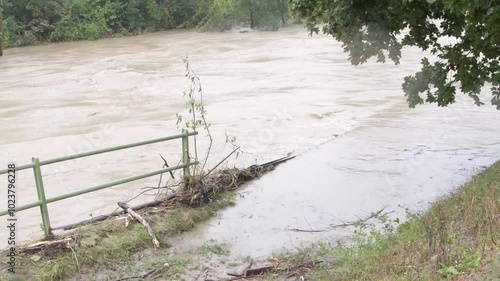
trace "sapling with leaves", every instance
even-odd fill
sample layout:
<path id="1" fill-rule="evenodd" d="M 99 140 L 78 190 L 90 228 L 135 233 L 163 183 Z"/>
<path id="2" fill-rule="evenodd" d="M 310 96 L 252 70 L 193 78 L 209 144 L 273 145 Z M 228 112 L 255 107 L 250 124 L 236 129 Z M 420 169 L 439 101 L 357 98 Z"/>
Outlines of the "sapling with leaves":
<path id="1" fill-rule="evenodd" d="M 189 81 L 189 89 L 183 92 L 184 97 L 187 98 L 186 105 L 189 115 L 188 119 L 179 114 L 176 114 L 177 120 L 177 125 L 183 124 L 185 129 L 193 131 L 196 131 L 201 128 L 206 131 L 209 141 L 209 146 L 207 150 L 206 155 L 201 166 L 194 166 L 193 173 L 194 176 L 201 174 L 203 172 L 209 157 L 213 143 L 213 138 L 210 129 L 211 124 L 207 122 L 206 117 L 207 112 L 204 106 L 203 99 L 203 93 L 201 80 L 191 67 L 187 56 L 183 61 L 186 73 L 185 75 Z M 194 149 L 194 157 L 195 161 L 199 161 L 198 154 L 198 149 L 197 136 L 193 135 Z"/>
<path id="2" fill-rule="evenodd" d="M 209 140 L 209 145 L 205 154 L 205 158 L 200 161 L 198 153 L 198 142 L 196 134 L 193 136 L 194 152 L 194 160 L 203 164 L 193 166 L 192 173 L 193 178 L 197 178 L 200 177 L 202 179 L 212 172 L 230 157 L 233 153 L 239 154 L 239 146 L 236 145 L 236 138 L 233 136 L 229 137 L 226 132 L 226 144 L 228 143 L 232 145 L 233 150 L 220 162 L 207 172 L 205 170 L 213 145 L 213 137 L 210 130 L 211 125 L 206 118 L 207 112 L 204 105 L 203 98 L 203 90 L 201 80 L 190 65 L 188 57 L 182 59 L 185 66 L 186 76 L 189 82 L 189 88 L 183 92 L 183 96 L 187 99 L 185 105 L 188 112 L 188 117 L 185 117 L 178 113 L 176 114 L 177 120 L 177 125 L 183 125 L 183 128 L 189 131 L 193 131 L 204 130 Z"/>

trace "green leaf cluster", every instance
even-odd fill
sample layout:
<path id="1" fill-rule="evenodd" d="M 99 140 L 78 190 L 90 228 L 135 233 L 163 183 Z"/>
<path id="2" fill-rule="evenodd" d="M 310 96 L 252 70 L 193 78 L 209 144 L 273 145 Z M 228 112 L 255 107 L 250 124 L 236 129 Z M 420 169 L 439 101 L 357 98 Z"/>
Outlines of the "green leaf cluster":
<path id="1" fill-rule="evenodd" d="M 426 102 L 446 106 L 455 102 L 458 89 L 472 98 L 477 105 L 482 105 L 479 95 L 485 86 L 490 86 L 493 97 L 490 102 L 500 110 L 500 66 L 498 60 L 500 52 L 500 1 L 496 0 L 314 0 L 291 0 L 291 10 L 306 20 L 308 29 L 312 32 L 322 31 L 333 36 L 337 40 L 343 43 L 343 50 L 349 54 L 349 59 L 353 65 L 361 64 L 375 56 L 379 62 L 384 62 L 388 58 L 399 65 L 402 46 L 416 46 L 437 56 L 438 60 L 432 63 L 426 58 L 422 60 L 422 69 L 414 75 L 406 77 L 402 86 L 410 107 Z"/>

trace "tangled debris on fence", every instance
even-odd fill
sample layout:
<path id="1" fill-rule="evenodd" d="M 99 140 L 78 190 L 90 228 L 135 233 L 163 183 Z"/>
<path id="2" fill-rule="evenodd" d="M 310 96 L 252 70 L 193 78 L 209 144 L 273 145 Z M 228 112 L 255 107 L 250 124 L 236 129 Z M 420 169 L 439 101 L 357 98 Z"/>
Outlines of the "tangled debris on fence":
<path id="1" fill-rule="evenodd" d="M 209 202 L 213 196 L 225 192 L 234 190 L 241 185 L 260 176 L 262 168 L 256 167 L 257 168 L 236 169 L 238 168 L 226 169 L 215 172 L 207 177 L 199 176 L 193 176 L 185 178 L 183 186 L 181 190 L 182 194 L 179 198 L 179 201 L 189 206 L 203 204 Z"/>
<path id="2" fill-rule="evenodd" d="M 185 177 L 184 180 L 183 186 L 180 192 L 179 201 L 190 206 L 194 205 L 194 206 L 206 203 L 210 201 L 214 195 L 229 191 L 232 191 L 248 181 L 255 179 L 272 170 L 280 163 L 282 163 L 295 157 L 296 156 L 288 156 L 260 165 L 253 165 L 247 168 L 243 169 L 234 168 L 217 171 L 211 174 L 207 174 L 196 176 Z"/>
<path id="3" fill-rule="evenodd" d="M 296 156 L 288 156 L 260 165 L 253 165 L 247 168 L 242 169 L 234 168 L 220 170 L 198 176 L 191 176 L 185 177 L 180 189 L 174 192 L 165 195 L 153 201 L 138 205 L 133 207 L 121 202 L 118 203 L 122 210 L 105 215 L 103 215 L 79 222 L 55 228 L 52 230 L 69 230 L 77 227 L 94 223 L 105 220 L 111 217 L 126 214 L 136 214 L 134 211 L 157 206 L 169 204 L 170 206 L 174 202 L 181 205 L 188 206 L 199 206 L 208 203 L 222 193 L 235 190 L 242 185 L 247 182 L 260 177 L 264 174 L 274 169 L 277 165 L 295 157 Z M 57 249 L 71 249 L 76 248 L 81 236 L 77 234 L 74 236 L 65 237 L 59 240 L 38 242 L 20 249 L 21 253 L 31 253 L 42 252 L 49 253 Z M 149 224 L 140 216 L 134 216 L 138 221 L 146 227 L 155 247 L 158 248 L 158 243 Z"/>
<path id="4" fill-rule="evenodd" d="M 258 165 L 253 165 L 247 168 L 241 169 L 234 168 L 221 170 L 199 176 L 195 176 L 185 177 L 182 187 L 179 191 L 175 191 L 153 201 L 131 207 L 131 210 L 137 211 L 146 208 L 153 207 L 169 203 L 174 200 L 182 205 L 197 206 L 208 202 L 212 199 L 214 195 L 234 190 L 243 184 L 251 180 L 259 177 L 275 168 L 279 164 L 294 158 L 295 156 L 286 156 L 264 164 Z M 111 217 L 125 214 L 125 211 L 119 210 L 106 215 L 102 215 L 76 223 L 52 228 L 54 230 L 70 230 L 80 226 L 94 223 L 105 220 Z"/>

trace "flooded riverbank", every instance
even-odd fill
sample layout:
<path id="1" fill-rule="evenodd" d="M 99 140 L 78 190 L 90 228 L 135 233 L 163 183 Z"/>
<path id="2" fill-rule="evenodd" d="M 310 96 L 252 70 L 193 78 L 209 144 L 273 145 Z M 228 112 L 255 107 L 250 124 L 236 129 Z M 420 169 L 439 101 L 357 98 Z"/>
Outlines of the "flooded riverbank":
<path id="1" fill-rule="evenodd" d="M 398 119 L 386 114 L 374 116 L 362 126 L 282 165 L 275 171 L 250 185 L 242 192 L 243 197 L 238 200 L 236 206 L 223 211 L 220 216 L 207 222 L 175 242 L 181 248 L 199 246 L 211 240 L 221 241 L 230 245 L 231 253 L 240 258 L 246 256 L 266 258 L 282 248 L 293 249 L 306 246 L 314 241 L 347 242 L 355 227 L 332 227 L 351 221 L 355 221 L 383 209 L 392 217 L 404 222 L 407 208 L 413 212 L 426 210 L 430 203 L 458 187 L 479 171 L 498 160 L 500 155 L 500 134 L 497 124 L 483 122 L 498 119 L 498 113 L 493 108 L 486 110 L 471 106 L 462 107 L 417 109 L 410 111 L 403 109 L 398 112 Z"/>
<path id="2" fill-rule="evenodd" d="M 357 67 L 351 66 L 337 41 L 325 36 L 310 37 L 302 27 L 294 26 L 276 32 L 234 33 L 202 33 L 191 31 L 174 31 L 153 33 L 140 36 L 22 48 L 8 49 L 0 60 L 2 71 L 0 78 L 0 166 L 14 161 L 20 164 L 29 163 L 33 156 L 45 159 L 179 133 L 175 113 L 184 112 L 183 92 L 188 86 L 182 61 L 186 54 L 203 84 L 205 104 L 215 141 L 212 165 L 228 150 L 224 146 L 225 134 L 235 136 L 245 153 L 230 163 L 243 166 L 276 158 L 287 154 L 311 151 L 249 187 L 250 193 L 234 208 L 222 214 L 226 228 L 215 230 L 209 227 L 208 234 L 219 231 L 229 240 L 246 235 L 253 239 L 244 251 L 250 254 L 264 254 L 270 245 L 255 246 L 255 241 L 277 235 L 268 242 L 277 245 L 286 238 L 308 241 L 308 233 L 300 236 L 279 230 L 289 226 L 304 227 L 305 219 L 318 228 L 329 221 L 318 218 L 322 212 L 348 219 L 360 212 L 360 203 L 366 213 L 385 204 L 396 204 L 409 198 L 420 191 L 421 205 L 452 187 L 441 184 L 453 178 L 464 180 L 472 169 L 492 161 L 498 154 L 498 114 L 491 108 L 470 106 L 471 100 L 460 99 L 457 108 L 465 107 L 464 122 L 454 129 L 446 148 L 424 146 L 429 130 L 448 130 L 456 118 L 451 109 L 440 109 L 426 106 L 412 110 L 407 108 L 401 89 L 402 78 L 415 72 L 423 55 L 418 49 L 405 48 L 401 65 L 371 63 Z M 163 165 L 160 152 L 173 164 L 180 159 L 180 142 L 172 142 L 68 162 L 43 168 L 45 188 L 49 197 L 158 169 Z M 50 204 L 51 224 L 56 226 L 81 220 L 115 210 L 116 202 L 129 199 L 140 192 L 140 188 L 157 184 L 157 177 Z M 40 236 L 40 215 L 37 209 L 18 213 L 20 229 L 17 236 L 21 240 Z M 395 176 L 406 152 L 419 149 L 428 154 L 426 162 L 410 177 Z M 32 171 L 19 172 L 18 189 L 18 205 L 36 200 Z M 398 191 L 386 191 L 386 175 L 398 183 Z M 238 228 L 231 226 L 242 215 L 248 218 L 247 226 Z M 130 202 L 131 204 L 151 200 L 153 193 Z M 423 180 L 430 171 L 440 171 L 433 176 L 436 181 Z M 235 233 L 253 225 L 256 232 Z M 208 145 L 201 134 L 201 150 Z M 349 208 L 340 208 L 344 202 L 352 202 Z M 254 226 L 249 219 L 262 217 Z M 251 216 L 249 209 L 262 211 Z M 303 179 L 289 176 L 305 175 Z"/>

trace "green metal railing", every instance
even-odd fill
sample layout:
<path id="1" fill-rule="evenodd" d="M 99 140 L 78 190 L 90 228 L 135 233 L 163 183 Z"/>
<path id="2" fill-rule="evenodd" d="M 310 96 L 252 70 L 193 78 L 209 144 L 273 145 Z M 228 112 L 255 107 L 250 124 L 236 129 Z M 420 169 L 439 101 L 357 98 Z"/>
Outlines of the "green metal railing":
<path id="1" fill-rule="evenodd" d="M 199 132 L 190 132 L 183 130 L 181 134 L 140 142 L 91 151 L 42 161 L 37 158 L 33 157 L 31 164 L 21 165 L 16 167 L 16 171 L 24 170 L 32 168 L 34 173 L 35 182 L 38 196 L 38 201 L 15 207 L 14 210 L 5 210 L 0 212 L 0 216 L 5 216 L 11 211 L 17 212 L 39 206 L 40 208 L 44 232 L 46 236 L 52 235 L 47 204 L 62 200 L 114 186 L 130 182 L 179 169 L 183 169 L 184 175 L 189 175 L 189 167 L 198 164 L 197 162 L 190 162 L 189 151 L 189 136 L 197 135 Z M 41 166 L 57 163 L 109 152 L 171 140 L 182 139 L 182 164 L 135 176 L 96 186 L 46 199 L 42 177 Z M 8 173 L 8 169 L 0 170 L 0 175 Z"/>
<path id="2" fill-rule="evenodd" d="M 4 39 L 3 30 L 3 0 L 0 0 L 0 56 L 3 56 L 3 43 Z"/>

